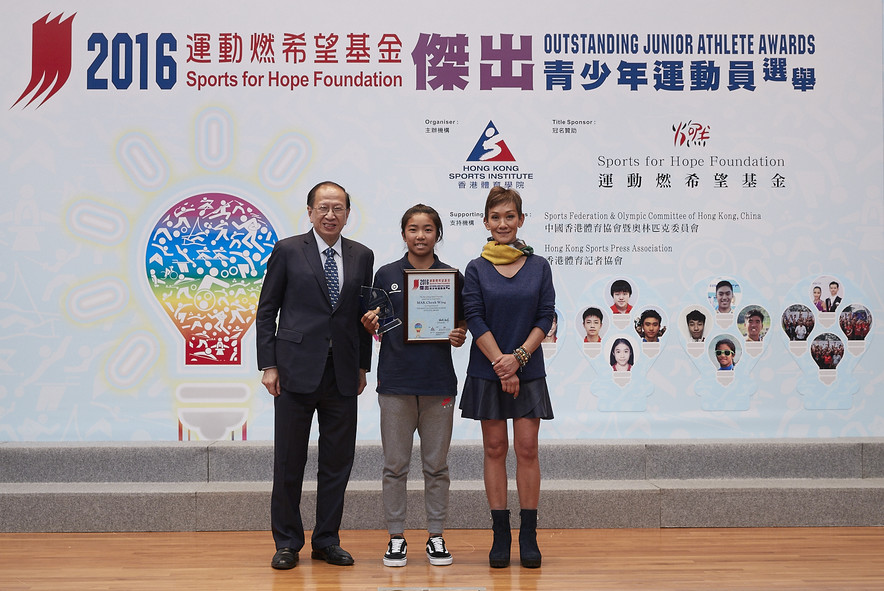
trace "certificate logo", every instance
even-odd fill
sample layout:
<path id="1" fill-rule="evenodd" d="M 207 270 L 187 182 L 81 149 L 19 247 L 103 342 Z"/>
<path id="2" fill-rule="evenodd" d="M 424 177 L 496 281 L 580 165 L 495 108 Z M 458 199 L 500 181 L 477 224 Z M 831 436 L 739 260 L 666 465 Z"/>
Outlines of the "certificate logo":
<path id="1" fill-rule="evenodd" d="M 43 18 L 34 22 L 32 29 L 32 57 L 31 78 L 25 90 L 12 106 L 16 105 L 32 93 L 33 97 L 25 104 L 25 108 L 42 96 L 46 95 L 36 108 L 41 106 L 62 88 L 70 76 L 72 35 L 71 26 L 75 13 L 63 21 L 61 14 L 50 21 L 48 12 Z"/>
<path id="2" fill-rule="evenodd" d="M 469 162 L 514 162 L 515 160 L 506 143 L 503 136 L 494 124 L 492 120 L 488 124 L 480 136 L 467 160 Z"/>

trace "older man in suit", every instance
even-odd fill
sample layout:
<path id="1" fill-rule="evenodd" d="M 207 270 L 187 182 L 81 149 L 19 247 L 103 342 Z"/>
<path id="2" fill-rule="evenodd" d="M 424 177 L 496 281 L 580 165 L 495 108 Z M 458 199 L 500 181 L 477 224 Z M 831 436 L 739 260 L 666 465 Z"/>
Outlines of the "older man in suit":
<path id="1" fill-rule="evenodd" d="M 339 184 L 327 181 L 314 186 L 307 195 L 307 209 L 313 230 L 277 242 L 269 259 L 257 311 L 256 322 L 258 367 L 263 371 L 262 383 L 274 397 L 275 415 L 274 476 L 271 503 L 271 524 L 276 550 L 270 566 L 285 570 L 297 566 L 299 550 L 306 544 L 300 509 L 301 495 L 311 424 L 315 412 L 319 421 L 319 447 L 316 504 L 316 522 L 312 536 L 312 558 L 343 566 L 353 564 L 353 557 L 340 546 L 339 531 L 346 488 L 356 447 L 357 395 L 363 391 L 371 358 L 371 336 L 361 327 L 360 287 L 372 283 L 374 255 L 366 246 L 340 236 L 350 213 L 350 197 Z"/>

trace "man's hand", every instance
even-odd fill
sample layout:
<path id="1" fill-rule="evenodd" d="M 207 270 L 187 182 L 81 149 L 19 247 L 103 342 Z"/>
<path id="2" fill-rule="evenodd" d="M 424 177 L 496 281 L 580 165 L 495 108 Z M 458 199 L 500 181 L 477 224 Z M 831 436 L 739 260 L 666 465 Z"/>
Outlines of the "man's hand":
<path id="1" fill-rule="evenodd" d="M 365 388 L 367 384 L 366 371 L 365 369 L 360 368 L 359 373 L 359 381 L 358 386 L 357 395 L 361 395 Z"/>
<path id="2" fill-rule="evenodd" d="M 277 368 L 269 368 L 264 370 L 262 378 L 262 383 L 267 389 L 272 396 L 277 397 L 281 392 L 279 382 L 279 374 Z"/>

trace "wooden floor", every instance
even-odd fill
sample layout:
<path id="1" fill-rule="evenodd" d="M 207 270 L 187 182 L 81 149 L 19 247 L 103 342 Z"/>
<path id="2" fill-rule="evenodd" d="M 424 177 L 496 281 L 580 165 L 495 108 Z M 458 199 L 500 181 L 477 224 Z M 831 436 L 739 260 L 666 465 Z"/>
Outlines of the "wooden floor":
<path id="1" fill-rule="evenodd" d="M 535 590 L 632 589 L 725 589 L 884 590 L 884 528 L 779 528 L 757 529 L 539 530 L 539 542 L 544 555 L 542 568 L 534 570 L 518 567 L 518 544 L 514 541 L 514 565 L 506 569 L 490 569 L 487 560 L 491 532 L 479 530 L 452 530 L 446 533 L 446 542 L 455 559 L 453 566 L 430 567 L 424 554 L 425 532 L 405 532 L 410 543 L 408 566 L 388 569 L 380 563 L 387 539 L 382 531 L 343 531 L 342 544 L 357 559 L 354 567 L 337 567 L 309 559 L 309 552 L 303 552 L 297 569 L 277 572 L 268 566 L 274 550 L 269 532 L 93 534 L 0 534 L 0 590 L 75 590 L 248 591 L 302 589 L 318 590 L 441 589 Z"/>

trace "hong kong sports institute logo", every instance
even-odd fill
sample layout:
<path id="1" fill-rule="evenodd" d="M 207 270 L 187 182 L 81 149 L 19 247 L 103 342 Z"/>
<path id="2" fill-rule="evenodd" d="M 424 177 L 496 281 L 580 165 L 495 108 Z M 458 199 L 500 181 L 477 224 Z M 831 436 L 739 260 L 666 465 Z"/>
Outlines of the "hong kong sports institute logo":
<path id="1" fill-rule="evenodd" d="M 516 160 L 499 130 L 493 121 L 489 121 L 480 135 L 466 161 L 459 170 L 453 171 L 447 175 L 450 180 L 456 181 L 458 188 L 471 190 L 476 189 L 486 190 L 493 186 L 502 186 L 508 189 L 522 190 L 526 188 L 526 182 L 534 179 L 534 172 L 522 170 Z"/>
<path id="2" fill-rule="evenodd" d="M 49 21 L 49 12 L 43 18 L 34 22 L 32 29 L 32 57 L 31 78 L 25 90 L 12 106 L 16 105 L 33 93 L 30 100 L 25 104 L 25 108 L 42 96 L 46 97 L 37 105 L 37 109 L 62 88 L 70 76 L 72 56 L 72 22 L 76 13 L 62 21 L 62 14 Z"/>
<path id="3" fill-rule="evenodd" d="M 515 158 L 510 151 L 502 135 L 492 121 L 490 121 L 480 136 L 467 160 L 469 162 L 514 162 Z"/>

